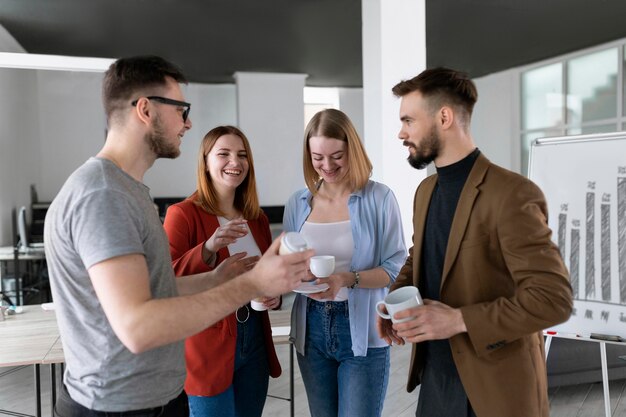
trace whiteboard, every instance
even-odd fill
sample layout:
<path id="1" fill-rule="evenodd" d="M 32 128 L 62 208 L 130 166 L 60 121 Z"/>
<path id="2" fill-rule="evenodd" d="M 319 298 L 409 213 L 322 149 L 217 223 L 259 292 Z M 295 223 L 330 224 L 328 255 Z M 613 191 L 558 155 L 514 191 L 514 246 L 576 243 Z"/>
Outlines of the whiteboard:
<path id="1" fill-rule="evenodd" d="M 549 330 L 586 336 L 593 332 L 620 336 L 626 339 L 626 132 L 564 137 L 534 140 L 530 150 L 529 176 L 544 192 L 548 206 L 549 220 L 553 241 L 557 244 L 569 271 L 574 297 L 574 312 L 568 321 Z"/>

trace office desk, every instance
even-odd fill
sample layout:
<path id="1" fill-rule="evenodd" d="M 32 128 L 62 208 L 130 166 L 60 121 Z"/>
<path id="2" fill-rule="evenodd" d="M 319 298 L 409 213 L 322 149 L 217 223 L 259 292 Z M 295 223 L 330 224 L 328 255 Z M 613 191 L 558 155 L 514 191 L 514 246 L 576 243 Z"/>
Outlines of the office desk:
<path id="1" fill-rule="evenodd" d="M 18 261 L 14 266 L 13 275 L 15 279 L 15 303 L 19 305 L 23 304 L 22 284 L 21 277 L 21 273 L 20 262 L 27 262 L 27 271 L 29 276 L 36 276 L 38 280 L 40 269 L 35 269 L 34 266 L 42 266 L 38 264 L 45 260 L 45 252 L 43 247 L 33 248 L 26 250 L 19 250 L 16 257 L 13 246 L 6 247 L 0 247 L 0 291 L 5 292 L 4 281 L 6 277 L 8 268 L 8 263 Z"/>
<path id="2" fill-rule="evenodd" d="M 22 250 L 18 250 L 18 260 L 41 260 L 45 259 L 45 253 L 44 248 L 32 248 L 26 251 Z M 7 246 L 3 247 L 0 247 L 0 262 L 13 261 L 14 259 L 14 248 L 11 246 Z"/>
<path id="3" fill-rule="evenodd" d="M 55 346 L 60 347 L 60 340 L 57 326 L 56 317 L 53 311 L 44 311 L 40 305 L 23 306 L 23 313 L 4 317 L 4 321 L 0 321 L 0 336 L 2 343 L 0 350 L 0 367 L 28 365 L 33 365 L 34 373 L 35 417 L 41 417 L 41 396 L 40 365 L 46 363 L 51 364 L 64 361 Z M 50 377 L 54 380 L 54 367 Z M 55 393 L 53 388 L 52 396 L 54 401 Z M 10 412 L 13 416 L 17 414 Z"/>

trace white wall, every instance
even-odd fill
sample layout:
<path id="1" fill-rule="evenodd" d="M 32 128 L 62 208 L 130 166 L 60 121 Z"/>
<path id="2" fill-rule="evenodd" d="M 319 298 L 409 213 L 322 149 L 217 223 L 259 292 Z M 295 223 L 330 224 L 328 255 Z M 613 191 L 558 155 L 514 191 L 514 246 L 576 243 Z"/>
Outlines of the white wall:
<path id="1" fill-rule="evenodd" d="M 0 212 L 0 245 L 11 245 L 13 241 L 12 211 L 19 206 L 29 204 L 29 189 L 28 184 L 32 181 L 38 170 L 39 158 L 30 160 L 32 155 L 38 155 L 37 151 L 33 149 L 33 141 L 29 138 L 38 137 L 38 132 L 34 131 L 38 124 L 38 115 L 36 101 L 37 78 L 35 71 L 24 71 L 12 69 L 0 69 Z M 0 24 L 0 52 L 26 52 L 4 27 Z"/>
<path id="2" fill-rule="evenodd" d="M 364 113 L 363 88 L 338 88 L 339 96 L 339 107 L 350 119 L 354 125 L 360 137 L 364 138 Z"/>
<path id="3" fill-rule="evenodd" d="M 28 139 L 35 143 L 38 153 L 39 161 L 35 182 L 40 201 L 51 201 L 70 174 L 88 158 L 98 152 L 104 142 L 106 125 L 100 98 L 102 74 L 96 73 L 37 70 L 38 89 L 35 103 L 38 107 L 39 119 L 36 135 Z"/>
<path id="4" fill-rule="evenodd" d="M 513 69 L 474 79 L 478 92 L 478 100 L 473 113 L 471 129 L 474 140 L 481 151 L 493 162 L 501 166 L 516 172 L 520 172 L 520 153 L 519 124 L 520 111 L 519 106 L 519 88 L 518 84 L 519 70 Z"/>
<path id="5" fill-rule="evenodd" d="M 0 136 L 0 245 L 4 246 L 13 244 L 11 214 L 13 209 L 23 205 L 30 204 L 30 193 L 29 184 L 36 182 L 38 175 L 41 158 L 35 139 L 39 137 L 38 126 L 38 112 L 36 96 L 37 81 L 36 72 L 26 70 L 0 69 Z"/>
<path id="6" fill-rule="evenodd" d="M 237 72 L 235 76 L 237 87 L 237 109 L 239 125 L 250 141 L 253 152 L 259 197 L 261 205 L 284 205 L 291 194 L 305 185 L 302 173 L 302 143 L 304 120 L 303 90 L 306 74 L 288 74 Z"/>

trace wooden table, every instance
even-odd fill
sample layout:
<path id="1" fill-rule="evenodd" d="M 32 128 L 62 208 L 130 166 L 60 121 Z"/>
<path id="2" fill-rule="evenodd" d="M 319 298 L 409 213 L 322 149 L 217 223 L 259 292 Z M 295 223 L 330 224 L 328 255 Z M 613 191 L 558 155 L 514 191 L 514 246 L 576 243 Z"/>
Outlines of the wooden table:
<path id="1" fill-rule="evenodd" d="M 54 311 L 44 311 L 40 305 L 22 306 L 23 313 L 7 316 L 5 312 L 5 319 L 0 322 L 0 338 L 2 342 L 0 349 L 0 367 L 32 365 L 34 369 L 35 417 L 41 417 L 41 393 L 40 364 L 52 364 L 51 373 L 53 406 L 55 397 L 54 382 L 55 375 L 54 364 L 63 362 L 63 358 L 56 318 Z"/>

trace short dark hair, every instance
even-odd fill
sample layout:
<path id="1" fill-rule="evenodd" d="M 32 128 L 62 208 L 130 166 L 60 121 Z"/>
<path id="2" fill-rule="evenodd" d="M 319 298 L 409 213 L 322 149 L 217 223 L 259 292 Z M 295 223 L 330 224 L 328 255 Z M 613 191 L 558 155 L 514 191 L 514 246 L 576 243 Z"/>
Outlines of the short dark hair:
<path id="1" fill-rule="evenodd" d="M 104 75 L 102 96 L 106 117 L 109 122 L 115 112 L 128 106 L 137 95 L 150 95 L 152 90 L 162 87 L 166 84 L 166 77 L 171 77 L 177 82 L 186 84 L 187 80 L 180 69 L 173 64 L 158 56 L 137 56 L 118 59 L 112 63 Z"/>
<path id="2" fill-rule="evenodd" d="M 478 97 L 476 86 L 466 73 L 443 67 L 436 68 L 428 69 L 411 79 L 402 81 L 392 88 L 393 94 L 398 97 L 402 97 L 415 91 L 419 91 L 424 97 L 429 99 L 432 107 L 440 107 L 446 104 L 460 107 L 466 111 L 470 117 Z"/>

